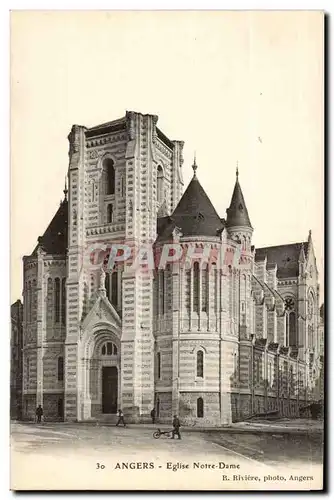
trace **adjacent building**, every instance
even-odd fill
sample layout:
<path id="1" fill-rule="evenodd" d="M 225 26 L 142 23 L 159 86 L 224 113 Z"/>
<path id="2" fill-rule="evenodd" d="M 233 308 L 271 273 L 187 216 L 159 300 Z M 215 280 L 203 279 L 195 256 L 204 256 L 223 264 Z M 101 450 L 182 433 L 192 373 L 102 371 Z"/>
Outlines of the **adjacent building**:
<path id="1" fill-rule="evenodd" d="M 22 301 L 18 300 L 11 305 L 11 330 L 10 353 L 10 415 L 11 419 L 21 420 L 22 415 L 22 380 L 23 366 L 22 362 L 23 358 L 23 306 Z"/>

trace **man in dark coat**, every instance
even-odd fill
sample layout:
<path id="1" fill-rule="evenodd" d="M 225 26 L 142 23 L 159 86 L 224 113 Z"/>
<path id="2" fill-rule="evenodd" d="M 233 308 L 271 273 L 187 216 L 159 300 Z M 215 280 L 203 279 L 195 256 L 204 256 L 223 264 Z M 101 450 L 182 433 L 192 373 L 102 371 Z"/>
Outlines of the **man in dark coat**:
<path id="1" fill-rule="evenodd" d="M 156 414 L 154 407 L 151 411 L 151 412 L 150 416 L 151 414 L 152 424 L 156 423 L 155 422 L 155 418 Z"/>
<path id="2" fill-rule="evenodd" d="M 179 430 L 180 426 L 180 422 L 178 416 L 176 415 L 174 415 L 173 422 L 173 429 L 172 434 L 172 438 L 173 440 L 176 434 L 178 437 L 178 439 L 181 439 L 181 436 Z"/>
<path id="3" fill-rule="evenodd" d="M 124 419 L 124 415 L 121 409 L 119 409 L 118 412 L 118 420 L 116 426 L 120 425 L 122 423 L 126 428 L 126 425 Z"/>
<path id="4" fill-rule="evenodd" d="M 41 423 L 41 419 L 43 415 L 43 410 L 41 406 L 42 405 L 39 405 L 36 410 L 37 423 Z"/>

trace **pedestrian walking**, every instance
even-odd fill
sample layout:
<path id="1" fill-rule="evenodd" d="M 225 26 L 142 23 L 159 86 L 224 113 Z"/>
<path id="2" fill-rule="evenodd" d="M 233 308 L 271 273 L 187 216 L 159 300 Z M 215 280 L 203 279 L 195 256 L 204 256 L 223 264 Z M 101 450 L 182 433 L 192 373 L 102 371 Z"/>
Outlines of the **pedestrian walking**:
<path id="1" fill-rule="evenodd" d="M 120 426 L 118 425 L 123 424 L 124 427 L 126 427 L 126 424 L 124 419 L 124 415 L 121 409 L 119 409 L 118 412 L 118 420 L 116 426 Z"/>
<path id="2" fill-rule="evenodd" d="M 154 407 L 151 411 L 150 416 L 151 414 L 152 424 L 156 423 L 155 422 L 155 418 L 156 414 Z"/>
<path id="3" fill-rule="evenodd" d="M 36 410 L 36 415 L 37 423 L 41 423 L 41 421 L 43 414 L 43 410 L 41 406 L 42 405 L 39 405 Z"/>
<path id="4" fill-rule="evenodd" d="M 181 439 L 181 436 L 179 430 L 181 424 L 180 423 L 179 419 L 177 415 L 174 415 L 173 421 L 173 425 L 172 438 L 173 440 L 176 434 L 178 437 L 178 439 Z"/>

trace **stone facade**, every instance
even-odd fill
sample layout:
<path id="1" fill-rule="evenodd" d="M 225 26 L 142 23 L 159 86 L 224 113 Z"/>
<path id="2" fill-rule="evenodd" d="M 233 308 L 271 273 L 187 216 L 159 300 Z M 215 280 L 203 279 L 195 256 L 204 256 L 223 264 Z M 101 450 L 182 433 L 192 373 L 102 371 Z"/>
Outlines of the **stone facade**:
<path id="1" fill-rule="evenodd" d="M 156 116 L 127 111 L 125 118 L 90 128 L 74 125 L 69 136 L 69 188 L 53 220 L 31 255 L 24 258 L 23 371 L 23 418 L 32 419 L 37 404 L 43 405 L 45 419 L 75 421 L 114 419 L 117 408 L 122 408 L 128 421 L 146 420 L 154 406 L 160 422 L 169 422 L 174 414 L 178 414 L 184 424 L 221 426 L 257 414 L 276 411 L 285 416 L 298 416 L 299 408 L 310 399 L 320 369 L 318 333 L 319 286 L 311 234 L 305 244 L 283 245 L 281 252 L 296 260 L 294 269 L 272 260 L 273 247 L 256 250 L 252 245 L 252 230 L 238 179 L 226 220 L 219 218 L 195 175 L 182 198 L 182 141 L 171 141 L 158 129 Z M 186 253 L 205 253 L 221 256 L 203 267 L 197 260 L 173 262 L 165 269 L 133 270 L 134 255 L 143 255 L 143 248 L 153 247 L 155 257 L 163 251 L 165 244 L 179 244 Z M 109 259 L 112 246 L 122 244 L 133 249 L 129 260 L 110 269 L 99 261 L 99 249 L 105 249 Z M 233 261 L 226 266 L 218 260 L 242 245 L 242 265 Z M 182 226 L 187 219 L 190 228 Z M 243 214 L 238 220 L 237 209 Z M 97 254 L 98 266 L 93 262 Z"/>

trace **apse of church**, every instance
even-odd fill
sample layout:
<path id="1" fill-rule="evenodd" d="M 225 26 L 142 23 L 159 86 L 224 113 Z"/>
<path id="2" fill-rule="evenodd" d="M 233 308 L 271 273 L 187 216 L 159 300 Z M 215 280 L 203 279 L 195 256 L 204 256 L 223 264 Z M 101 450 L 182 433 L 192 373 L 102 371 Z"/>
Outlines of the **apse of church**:
<path id="1" fill-rule="evenodd" d="M 171 140 L 157 127 L 157 116 L 128 112 L 124 118 L 89 128 L 74 124 L 69 136 L 68 189 L 53 219 L 30 256 L 24 257 L 23 367 L 23 418 L 32 419 L 37 405 L 42 404 L 46 420 L 87 421 L 115 421 L 117 409 L 122 408 L 128 421 L 148 420 L 153 406 L 160 422 L 169 422 L 176 413 L 185 425 L 223 425 L 256 414 L 276 411 L 285 416 L 297 416 L 300 407 L 316 396 L 317 378 L 321 369 L 318 335 L 319 286 L 311 233 L 305 242 L 256 249 L 252 244 L 253 229 L 240 183 L 238 170 L 226 218 L 219 216 L 200 182 L 201 169 L 194 160 L 192 179 L 183 194 L 183 142 Z M 157 260 L 169 245 L 177 245 L 183 258 L 169 260 L 160 268 Z M 145 270 L 136 266 L 136 259 L 151 259 L 156 264 Z"/>

